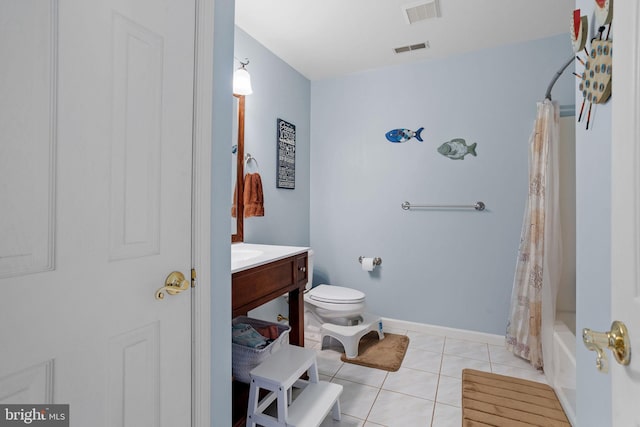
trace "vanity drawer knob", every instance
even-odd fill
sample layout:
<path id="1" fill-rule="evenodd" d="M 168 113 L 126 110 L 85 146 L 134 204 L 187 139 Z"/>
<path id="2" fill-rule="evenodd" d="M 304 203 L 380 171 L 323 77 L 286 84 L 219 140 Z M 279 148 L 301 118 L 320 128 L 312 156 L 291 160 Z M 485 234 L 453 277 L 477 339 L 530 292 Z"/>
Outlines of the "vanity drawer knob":
<path id="1" fill-rule="evenodd" d="M 306 267 L 299 267 L 299 271 L 304 272 L 306 272 Z"/>

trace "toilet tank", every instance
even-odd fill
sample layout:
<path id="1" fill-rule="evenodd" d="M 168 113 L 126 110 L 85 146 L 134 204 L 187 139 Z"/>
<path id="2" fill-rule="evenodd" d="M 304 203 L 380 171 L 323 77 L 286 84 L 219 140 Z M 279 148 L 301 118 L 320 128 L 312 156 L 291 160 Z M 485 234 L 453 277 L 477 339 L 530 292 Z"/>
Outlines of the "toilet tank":
<path id="1" fill-rule="evenodd" d="M 308 269 L 307 274 L 308 281 L 306 286 L 305 289 L 307 290 L 311 289 L 313 284 L 313 279 L 314 253 L 315 252 L 311 249 L 308 250 L 308 254 L 307 269 Z"/>

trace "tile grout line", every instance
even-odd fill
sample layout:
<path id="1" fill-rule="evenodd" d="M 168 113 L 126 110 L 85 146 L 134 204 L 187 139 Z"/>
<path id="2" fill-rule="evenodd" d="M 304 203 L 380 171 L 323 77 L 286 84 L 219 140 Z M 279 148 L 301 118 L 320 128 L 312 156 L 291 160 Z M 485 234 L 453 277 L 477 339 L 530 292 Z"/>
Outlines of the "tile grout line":
<path id="1" fill-rule="evenodd" d="M 445 335 L 442 349 L 440 363 L 440 365 L 438 371 L 438 382 L 436 388 L 436 392 L 434 398 L 434 402 L 432 411 L 431 424 L 430 422 L 431 427 L 434 427 L 435 414 L 437 403 L 438 394 L 440 385 L 440 381 L 442 373 L 442 368 L 444 357 L 447 339 Z"/>
<path id="2" fill-rule="evenodd" d="M 379 387 L 376 396 L 373 401 L 369 410 L 365 418 L 365 425 L 368 420 L 372 410 L 382 390 L 382 387 Z M 385 379 L 386 381 L 386 376 Z"/>
<path id="3" fill-rule="evenodd" d="M 489 362 L 491 373 L 495 373 L 494 370 L 493 364 L 494 364 L 492 360 L 490 348 L 489 350 L 489 347 L 487 343 L 487 349 L 489 360 Z"/>

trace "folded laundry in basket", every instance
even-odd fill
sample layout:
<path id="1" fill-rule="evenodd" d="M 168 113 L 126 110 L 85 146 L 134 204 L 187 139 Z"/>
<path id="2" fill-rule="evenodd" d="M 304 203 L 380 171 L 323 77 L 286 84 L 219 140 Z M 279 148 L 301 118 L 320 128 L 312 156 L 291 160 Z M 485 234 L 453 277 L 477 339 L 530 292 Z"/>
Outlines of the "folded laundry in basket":
<path id="1" fill-rule="evenodd" d="M 233 325 L 232 326 L 232 342 L 241 345 L 253 348 L 264 348 L 268 343 L 266 338 L 258 333 L 251 325 L 242 323 L 238 323 Z"/>
<path id="2" fill-rule="evenodd" d="M 269 340 L 274 340 L 278 338 L 280 334 L 280 332 L 277 325 L 269 325 L 257 329 L 257 330 L 261 335 Z"/>

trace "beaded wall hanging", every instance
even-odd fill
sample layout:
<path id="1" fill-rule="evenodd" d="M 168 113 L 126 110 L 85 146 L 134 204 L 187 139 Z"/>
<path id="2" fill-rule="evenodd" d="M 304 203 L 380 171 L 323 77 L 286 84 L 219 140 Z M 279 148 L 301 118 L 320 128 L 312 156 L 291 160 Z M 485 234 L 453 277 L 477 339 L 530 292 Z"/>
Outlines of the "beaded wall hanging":
<path id="1" fill-rule="evenodd" d="M 580 10 L 575 10 L 573 14 L 571 35 L 573 48 L 576 55 L 576 59 L 584 66 L 583 74 L 573 73 L 580 79 L 579 90 L 583 96 L 583 100 L 577 122 L 582 122 L 585 106 L 588 102 L 586 118 L 586 129 L 589 129 L 591 118 L 591 112 L 593 104 L 602 104 L 608 101 L 611 95 L 612 61 L 612 41 L 609 37 L 612 23 L 612 0 L 595 0 L 596 5 L 594 15 L 596 24 L 598 28 L 598 35 L 591 40 L 590 47 L 586 48 L 586 42 L 588 30 L 588 21 L 586 16 L 580 16 Z M 584 51 L 586 58 L 579 57 Z M 606 29 L 606 36 L 603 35 Z"/>

